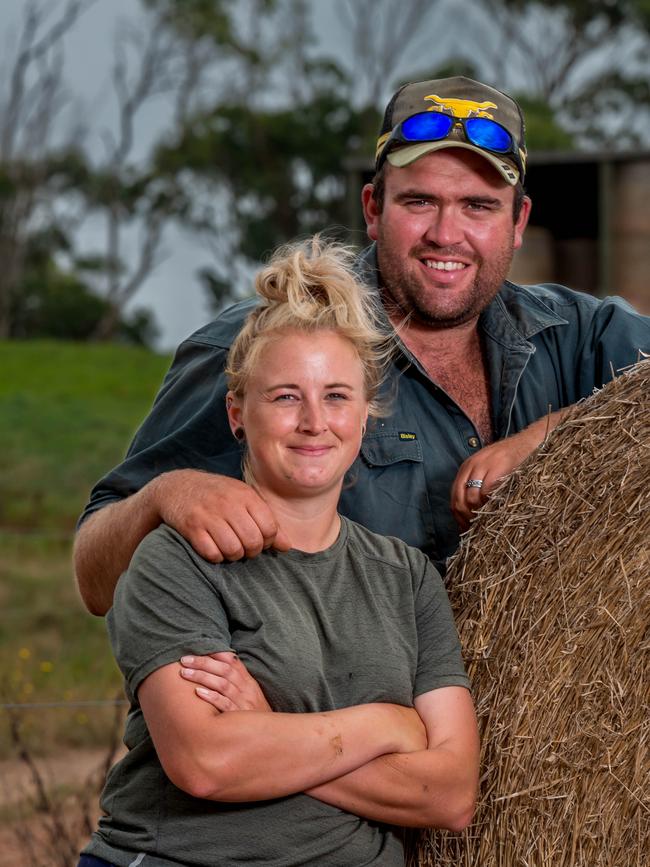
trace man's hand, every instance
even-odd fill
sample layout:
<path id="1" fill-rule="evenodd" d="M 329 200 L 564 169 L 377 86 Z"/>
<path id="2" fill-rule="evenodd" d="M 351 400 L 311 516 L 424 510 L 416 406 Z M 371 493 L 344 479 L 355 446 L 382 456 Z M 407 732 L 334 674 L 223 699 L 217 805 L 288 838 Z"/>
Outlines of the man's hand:
<path id="1" fill-rule="evenodd" d="M 565 410 L 560 410 L 543 417 L 518 433 L 486 446 L 463 462 L 459 469 L 451 491 L 451 509 L 462 531 L 467 530 L 475 513 L 486 501 L 491 491 L 541 444 L 549 431 L 555 428 L 565 414 Z"/>
<path id="2" fill-rule="evenodd" d="M 280 528 L 268 505 L 250 486 L 236 479 L 190 469 L 169 471 L 153 481 L 153 497 L 161 520 L 176 529 L 202 557 L 214 563 L 257 556 L 264 548 L 272 547 L 284 551 L 291 547 L 290 541 Z"/>
<path id="3" fill-rule="evenodd" d="M 268 506 L 252 488 L 238 480 L 195 470 L 176 470 L 161 475 L 127 498 L 106 506 L 89 517 L 77 532 L 74 549 L 74 567 L 81 597 L 90 613 L 104 615 L 112 604 L 114 590 L 120 574 L 126 570 L 134 552 L 144 537 L 164 521 L 182 534 L 202 557 L 213 562 L 257 556 L 266 546 L 287 551 L 291 546 L 288 537 L 283 533 Z"/>
<path id="4" fill-rule="evenodd" d="M 181 658 L 180 676 L 196 685 L 195 691 L 198 696 L 221 712 L 240 710 L 245 711 L 253 710 L 267 712 L 272 711 L 261 688 L 235 653 L 230 650 L 205 656 L 186 656 Z"/>

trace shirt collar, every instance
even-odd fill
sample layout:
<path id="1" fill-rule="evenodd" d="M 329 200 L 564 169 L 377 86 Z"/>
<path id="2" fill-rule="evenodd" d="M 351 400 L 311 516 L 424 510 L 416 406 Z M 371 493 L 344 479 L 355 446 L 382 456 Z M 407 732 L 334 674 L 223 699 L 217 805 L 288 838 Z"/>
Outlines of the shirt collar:
<path id="1" fill-rule="evenodd" d="M 569 324 L 567 319 L 560 316 L 549 307 L 529 288 L 515 284 L 506 280 L 496 296 L 480 316 L 479 323 L 484 332 L 493 339 L 507 347 L 515 349 L 528 342 L 529 338 L 549 327 Z"/>

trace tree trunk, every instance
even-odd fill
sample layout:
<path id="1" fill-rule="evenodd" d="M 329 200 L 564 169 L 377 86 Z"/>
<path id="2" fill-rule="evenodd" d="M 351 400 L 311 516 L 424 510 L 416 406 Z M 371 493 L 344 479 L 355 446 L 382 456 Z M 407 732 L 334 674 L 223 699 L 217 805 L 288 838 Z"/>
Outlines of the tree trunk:
<path id="1" fill-rule="evenodd" d="M 92 335 L 92 340 L 103 342 L 109 342 L 114 340 L 121 320 L 121 312 L 120 307 L 114 304 L 110 304 L 100 319 L 95 328 Z"/>

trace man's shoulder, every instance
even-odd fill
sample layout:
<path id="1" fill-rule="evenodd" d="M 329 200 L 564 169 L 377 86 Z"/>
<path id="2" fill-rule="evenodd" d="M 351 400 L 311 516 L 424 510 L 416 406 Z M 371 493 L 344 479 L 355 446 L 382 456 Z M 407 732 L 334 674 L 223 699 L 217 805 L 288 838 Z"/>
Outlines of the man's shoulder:
<path id="1" fill-rule="evenodd" d="M 520 285 L 506 280 L 499 294 L 506 306 L 521 304 L 552 310 L 560 315 L 565 314 L 572 309 L 595 312 L 610 305 L 620 307 L 631 313 L 637 312 L 626 300 L 618 296 L 597 297 L 586 291 L 572 289 L 561 284 L 547 283 Z"/>
<path id="2" fill-rule="evenodd" d="M 218 316 L 185 339 L 184 343 L 194 343 L 216 348 L 228 349 L 241 329 L 247 316 L 257 305 L 259 299 L 255 296 L 238 302 L 222 311 Z"/>
<path id="3" fill-rule="evenodd" d="M 572 289 L 563 285 L 551 283 L 529 284 L 517 284 L 510 281 L 505 281 L 499 294 L 507 306 L 514 304 L 526 304 L 538 308 L 542 306 L 553 310 L 557 310 L 578 305 L 584 305 L 588 307 L 597 307 L 602 301 L 587 293 Z"/>
<path id="4" fill-rule="evenodd" d="M 563 285 L 550 283 L 522 285 L 507 280 L 502 286 L 498 294 L 486 312 L 487 317 L 486 322 L 497 323 L 505 316 L 523 337 L 528 338 L 541 331 L 558 326 L 566 326 L 609 319 L 613 315 L 627 314 L 642 320 L 643 318 L 624 299 L 614 296 L 603 298 L 598 298 L 586 292 L 572 289 Z M 497 312 L 501 308 L 501 315 Z"/>

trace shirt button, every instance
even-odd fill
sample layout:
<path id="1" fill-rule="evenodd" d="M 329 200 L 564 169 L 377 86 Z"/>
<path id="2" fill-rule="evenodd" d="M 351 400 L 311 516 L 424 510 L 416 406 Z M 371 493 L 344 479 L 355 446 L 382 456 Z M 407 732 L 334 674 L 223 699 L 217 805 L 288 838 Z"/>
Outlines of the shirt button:
<path id="1" fill-rule="evenodd" d="M 468 445 L 472 448 L 478 448 L 480 444 L 480 443 L 479 439 L 475 436 L 471 436 L 468 440 Z"/>

